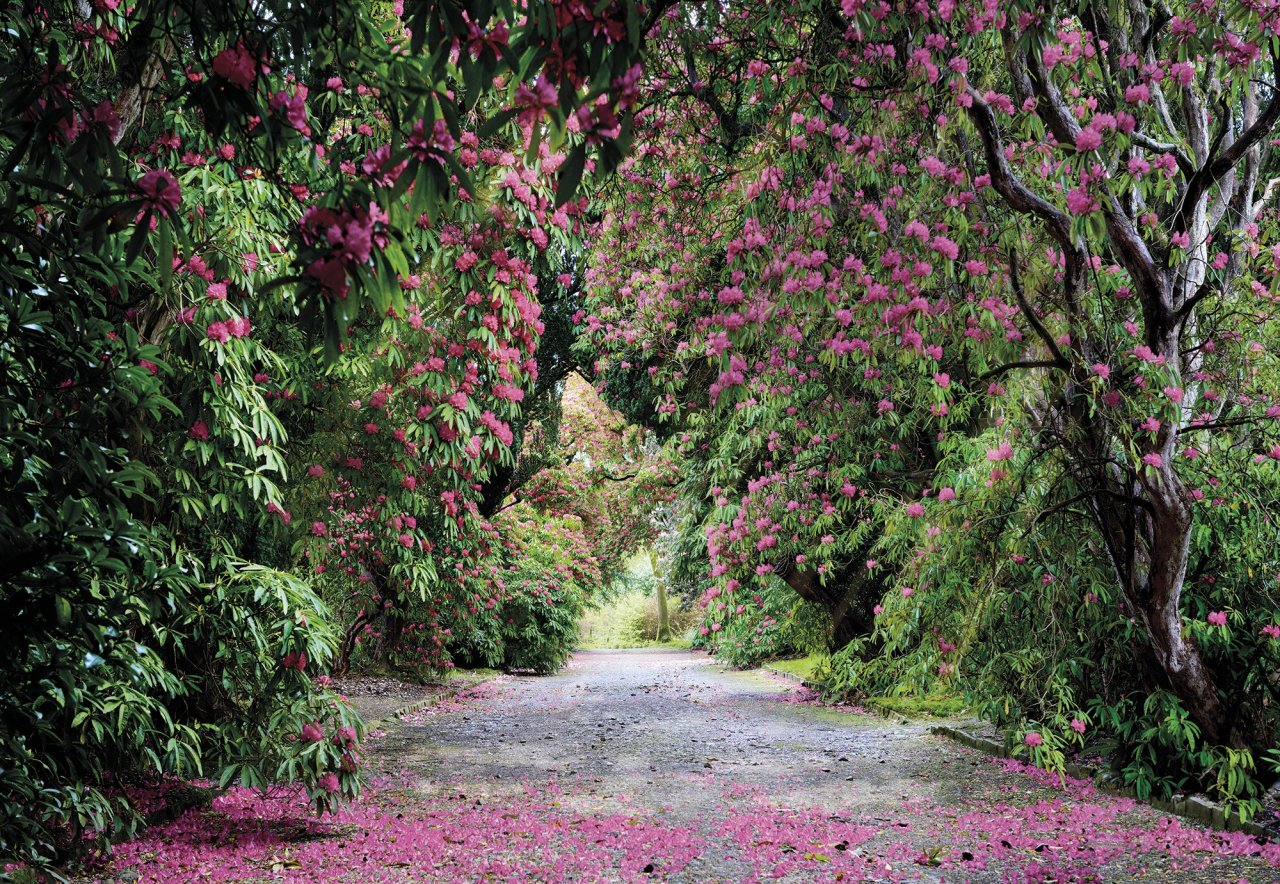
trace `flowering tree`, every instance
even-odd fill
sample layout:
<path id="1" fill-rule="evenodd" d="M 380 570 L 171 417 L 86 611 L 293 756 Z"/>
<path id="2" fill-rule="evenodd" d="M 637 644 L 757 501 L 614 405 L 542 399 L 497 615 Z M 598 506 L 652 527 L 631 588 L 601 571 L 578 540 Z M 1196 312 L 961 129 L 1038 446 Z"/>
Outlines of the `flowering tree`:
<path id="1" fill-rule="evenodd" d="M 1154 8 L 916 5 L 849 1 L 838 12 L 820 4 L 725 9 L 720 16 L 667 14 L 650 63 L 634 161 L 628 159 L 594 253 L 595 299 L 584 322 L 590 342 L 607 354 L 605 373 L 645 378 L 653 409 L 676 428 L 673 449 L 703 465 L 690 493 L 702 510 L 712 573 L 732 612 L 753 583 L 783 578 L 802 594 L 827 596 L 838 621 L 871 633 L 867 655 L 908 634 L 950 678 L 959 642 L 991 640 L 985 632 L 939 635 L 921 616 L 959 605 L 969 576 L 1004 563 L 963 541 L 990 525 L 1012 547 L 1013 581 L 1035 568 L 1043 586 L 1083 586 L 1075 605 L 1102 600 L 1116 624 L 1117 680 L 1101 688 L 1061 657 L 1045 665 L 1081 713 L 1091 693 L 1109 710 L 1133 689 L 1182 709 L 1181 763 L 1214 776 L 1239 747 L 1264 745 L 1274 728 L 1227 699 L 1263 692 L 1275 610 L 1270 585 L 1254 582 L 1236 615 L 1205 607 L 1216 597 L 1188 575 L 1247 585 L 1250 572 L 1220 554 L 1244 533 L 1275 535 L 1265 489 L 1234 468 L 1271 469 L 1280 410 L 1275 399 L 1273 210 L 1274 63 L 1266 42 L 1275 12 L 1195 3 L 1173 15 Z M 1233 647 L 1246 666 L 1226 664 L 1211 637 L 1232 615 L 1244 634 Z M 949 577 L 917 581 L 929 551 L 948 554 Z M 1050 546 L 1029 546 L 1042 525 L 1066 524 Z M 1235 507 L 1249 516 L 1229 529 L 1213 508 Z M 1124 741 L 1143 739 L 1113 720 Z"/>

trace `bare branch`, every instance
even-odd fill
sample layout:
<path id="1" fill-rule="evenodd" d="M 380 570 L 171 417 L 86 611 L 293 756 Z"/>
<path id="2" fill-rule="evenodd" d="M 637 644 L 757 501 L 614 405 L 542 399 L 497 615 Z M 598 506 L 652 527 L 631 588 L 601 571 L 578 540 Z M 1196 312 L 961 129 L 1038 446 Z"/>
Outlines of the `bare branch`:
<path id="1" fill-rule="evenodd" d="M 1078 250 L 1071 234 L 1071 223 L 1067 214 L 1030 190 L 1014 175 L 1005 156 L 994 113 L 972 86 L 966 86 L 966 92 L 972 100 L 968 112 L 982 140 L 987 167 L 993 186 L 1011 208 L 1017 211 L 1037 216 L 1046 222 L 1053 237 L 1065 251 L 1073 252 Z"/>
<path id="2" fill-rule="evenodd" d="M 1272 96 L 1264 111 L 1229 145 L 1214 158 L 1212 149 L 1207 160 L 1189 180 L 1183 194 L 1180 206 L 1172 224 L 1173 231 L 1188 231 L 1198 206 L 1208 191 L 1244 158 L 1247 152 L 1273 130 L 1280 117 L 1280 88 L 1273 88 Z M 1273 73 L 1280 77 L 1280 59 L 1273 54 Z"/>
<path id="3" fill-rule="evenodd" d="M 1039 368 L 1051 368 L 1064 369 L 1068 367 L 1055 358 L 1046 360 L 1025 360 L 1007 363 L 980 375 L 977 380 L 987 380 L 1013 370 Z"/>

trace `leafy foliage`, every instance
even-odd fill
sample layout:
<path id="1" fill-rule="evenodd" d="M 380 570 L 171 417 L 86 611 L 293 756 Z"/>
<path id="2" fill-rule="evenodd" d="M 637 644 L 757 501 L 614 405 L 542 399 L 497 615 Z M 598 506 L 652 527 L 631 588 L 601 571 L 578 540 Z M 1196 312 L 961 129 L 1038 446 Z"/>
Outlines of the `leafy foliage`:
<path id="1" fill-rule="evenodd" d="M 374 574 L 392 594 L 433 597 L 437 614 L 420 647 L 439 664 L 443 638 L 492 579 L 479 562 L 493 533 L 474 512 L 489 463 L 512 462 L 509 424 L 534 376 L 539 319 L 531 267 L 551 242 L 566 252 L 583 203 L 574 197 L 584 173 L 616 165 L 629 135 L 618 117 L 630 104 L 644 21 L 630 2 L 558 12 L 501 2 L 465 11 L 451 4 L 99 3 L 9 3 L 0 15 L 0 148 L 6 159 L 0 197 L 0 465 L 5 501 L 1 514 L 6 689 L 0 699 L 0 837 L 14 860 L 42 867 L 129 833 L 138 822 L 126 799 L 104 789 L 117 778 L 166 774 L 258 787 L 297 781 L 319 810 L 357 794 L 359 720 L 323 682 L 350 655 L 352 584 Z M 379 401 L 403 423 L 368 441 L 363 416 L 331 405 Z M 315 578 L 332 537 L 353 547 L 340 564 L 351 583 Z M 320 453 L 339 462 L 326 476 L 304 476 Z M 423 385 L 413 367 L 447 360 Z M 402 480 L 424 478 L 416 499 Z M 387 553 L 417 549 L 411 561 Z"/>

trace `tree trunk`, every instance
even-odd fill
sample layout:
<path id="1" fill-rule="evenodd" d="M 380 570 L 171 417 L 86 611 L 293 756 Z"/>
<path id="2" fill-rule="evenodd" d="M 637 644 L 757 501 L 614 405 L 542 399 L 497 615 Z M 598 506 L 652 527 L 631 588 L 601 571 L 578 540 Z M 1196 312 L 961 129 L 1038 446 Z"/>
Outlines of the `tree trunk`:
<path id="1" fill-rule="evenodd" d="M 664 578 L 659 574 L 658 563 L 658 556 L 656 550 L 650 549 L 649 558 L 655 581 L 657 600 L 658 623 L 655 637 L 656 641 L 664 642 L 671 640 L 668 603 Z"/>
<path id="2" fill-rule="evenodd" d="M 1139 508 L 1134 529 L 1134 542 L 1125 551 L 1132 565 L 1114 562 L 1126 599 L 1142 620 L 1150 642 L 1150 649 L 1165 684 L 1158 685 L 1178 695 L 1200 728 L 1204 741 L 1211 744 L 1238 743 L 1213 679 L 1198 648 L 1186 636 L 1182 622 L 1181 597 L 1189 562 L 1190 534 L 1194 522 L 1186 487 L 1167 461 L 1141 482 L 1149 508 Z"/>
<path id="3" fill-rule="evenodd" d="M 855 594 L 848 586 L 847 575 L 837 574 L 826 584 L 819 582 L 817 570 L 792 567 L 781 574 L 785 582 L 799 595 L 806 600 L 818 603 L 827 609 L 832 621 L 831 642 L 832 649 L 839 649 L 857 638 L 870 632 L 872 628 L 871 622 L 855 603 Z"/>

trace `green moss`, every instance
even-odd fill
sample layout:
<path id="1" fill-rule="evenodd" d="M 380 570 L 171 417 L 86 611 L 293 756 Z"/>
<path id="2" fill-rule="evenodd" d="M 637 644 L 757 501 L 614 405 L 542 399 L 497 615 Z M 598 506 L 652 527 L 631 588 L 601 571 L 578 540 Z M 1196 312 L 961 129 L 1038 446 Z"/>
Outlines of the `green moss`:
<path id="1" fill-rule="evenodd" d="M 886 714 L 911 718 L 935 717 L 940 718 L 952 718 L 963 714 L 969 709 L 961 697 L 937 693 L 932 693 L 925 696 L 887 696 L 869 697 L 859 702 L 865 707 Z"/>

